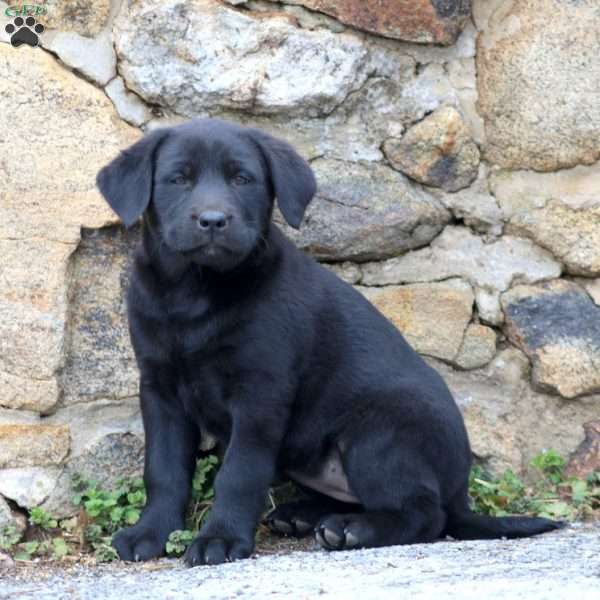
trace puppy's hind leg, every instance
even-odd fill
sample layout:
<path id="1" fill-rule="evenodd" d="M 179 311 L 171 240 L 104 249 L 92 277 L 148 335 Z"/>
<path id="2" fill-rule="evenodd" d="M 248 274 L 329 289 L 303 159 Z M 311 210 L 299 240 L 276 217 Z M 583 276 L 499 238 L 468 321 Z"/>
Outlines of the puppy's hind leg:
<path id="1" fill-rule="evenodd" d="M 344 453 L 344 467 L 351 487 L 364 508 L 363 512 L 345 514 L 333 513 L 322 518 L 316 528 L 316 541 L 326 549 L 335 550 L 430 542 L 439 538 L 445 527 L 446 515 L 443 509 L 436 477 L 426 462 L 410 445 L 404 444 L 394 435 L 381 431 L 375 436 L 351 442 Z"/>

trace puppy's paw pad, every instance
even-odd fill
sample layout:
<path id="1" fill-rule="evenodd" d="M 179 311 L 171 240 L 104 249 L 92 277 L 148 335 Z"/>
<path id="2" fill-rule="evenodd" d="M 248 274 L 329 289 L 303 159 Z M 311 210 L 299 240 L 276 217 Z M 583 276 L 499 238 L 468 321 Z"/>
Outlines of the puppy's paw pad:
<path id="1" fill-rule="evenodd" d="M 299 519 L 292 519 L 288 521 L 286 520 L 274 518 L 274 519 L 267 518 L 265 523 L 273 533 L 286 536 L 301 537 L 308 534 L 314 527 L 314 525 L 306 521 Z"/>
<path id="2" fill-rule="evenodd" d="M 139 562 L 159 557 L 163 555 L 165 551 L 165 544 L 162 538 L 166 536 L 148 528 L 132 526 L 121 530 L 114 535 L 112 541 L 112 545 L 117 552 L 121 560 Z"/>
<path id="3" fill-rule="evenodd" d="M 5 29 L 7 34 L 11 35 L 10 41 L 13 46 L 17 47 L 26 44 L 33 47 L 37 46 L 39 41 L 39 35 L 43 33 L 45 29 L 41 23 L 37 23 L 36 18 L 29 16 L 24 20 L 21 16 L 14 18 L 13 23 L 6 24 Z"/>
<path id="4" fill-rule="evenodd" d="M 279 506 L 266 516 L 264 522 L 271 531 L 277 534 L 282 535 L 298 537 L 302 537 L 309 534 L 313 530 L 318 519 L 313 516 L 310 511 L 306 509 L 302 503 L 291 503 Z"/>
<path id="5" fill-rule="evenodd" d="M 282 519 L 267 519 L 266 523 L 271 530 L 272 531 L 281 535 L 290 535 L 294 533 L 294 527 L 293 523 L 281 520 Z"/>
<path id="6" fill-rule="evenodd" d="M 295 526 L 297 534 L 304 535 L 310 532 L 314 528 L 313 524 L 303 520 L 299 519 L 295 519 L 293 522 Z"/>
<path id="7" fill-rule="evenodd" d="M 217 537 L 202 537 L 198 536 L 192 543 L 187 550 L 184 559 L 188 566 L 213 565 L 221 564 L 225 562 L 238 560 L 248 558 L 251 554 L 253 549 L 252 544 L 238 539 L 229 539 Z"/>
<path id="8" fill-rule="evenodd" d="M 328 550 L 340 550 L 356 548 L 361 545 L 360 538 L 351 519 L 346 516 L 340 515 L 332 515 L 323 519 L 315 529 L 315 538 L 318 544 Z"/>

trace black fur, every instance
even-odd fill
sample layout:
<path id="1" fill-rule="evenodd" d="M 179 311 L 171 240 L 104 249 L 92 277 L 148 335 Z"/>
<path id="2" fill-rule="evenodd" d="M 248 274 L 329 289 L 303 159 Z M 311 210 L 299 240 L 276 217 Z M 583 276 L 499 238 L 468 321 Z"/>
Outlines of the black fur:
<path id="1" fill-rule="evenodd" d="M 409 346 L 395 327 L 355 290 L 294 247 L 270 220 L 275 196 L 286 221 L 297 228 L 316 187 L 311 169 L 288 144 L 257 131 L 214 120 L 199 120 L 150 134 L 101 170 L 97 182 L 106 199 L 127 225 L 144 215 L 143 242 L 135 258 L 128 300 L 131 337 L 141 374 L 140 395 L 146 438 L 144 478 L 149 499 L 139 522 L 115 535 L 114 545 L 123 559 L 148 559 L 162 554 L 169 532 L 182 528 L 201 431 L 210 432 L 226 452 L 215 484 L 216 498 L 212 514 L 185 556 L 189 564 L 210 564 L 250 556 L 269 485 L 281 474 L 290 473 L 304 483 L 330 481 L 322 473 L 326 457 L 337 457 L 348 483 L 344 500 L 320 497 L 278 509 L 267 519 L 273 530 L 301 535 L 315 529 L 318 542 L 331 549 L 433 541 L 446 533 L 461 538 L 526 536 L 557 528 L 558 524 L 550 520 L 521 518 L 493 519 L 471 514 L 466 491 L 472 455 L 461 415 L 443 380 Z"/>

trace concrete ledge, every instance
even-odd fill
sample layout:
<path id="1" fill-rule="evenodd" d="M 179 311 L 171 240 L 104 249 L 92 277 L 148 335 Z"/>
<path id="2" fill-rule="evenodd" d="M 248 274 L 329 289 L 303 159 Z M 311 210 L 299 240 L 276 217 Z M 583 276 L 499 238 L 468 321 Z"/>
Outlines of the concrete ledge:
<path id="1" fill-rule="evenodd" d="M 59 598 L 128 600 L 139 597 L 161 600 L 179 598 L 206 600 L 230 598 L 307 599 L 311 598 L 343 600 L 347 599 L 374 600 L 406 598 L 421 600 L 436 598 L 472 600 L 597 600 L 600 587 L 600 525 L 592 526 L 575 526 L 561 532 L 524 540 L 507 541 L 443 542 L 432 544 L 332 553 L 323 551 L 299 552 L 281 556 L 265 556 L 216 567 L 184 568 L 180 561 L 166 559 L 138 565 L 114 564 L 93 569 L 81 567 L 67 573 L 55 571 L 43 580 L 25 581 L 16 569 L 0 582 L 0 599 L 17 598 L 21 600 Z"/>

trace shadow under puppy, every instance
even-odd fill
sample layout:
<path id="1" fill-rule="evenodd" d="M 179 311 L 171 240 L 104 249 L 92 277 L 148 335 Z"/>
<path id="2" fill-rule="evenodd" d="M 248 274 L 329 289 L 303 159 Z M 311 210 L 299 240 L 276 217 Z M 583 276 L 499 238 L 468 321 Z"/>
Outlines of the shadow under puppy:
<path id="1" fill-rule="evenodd" d="M 226 452 L 215 482 L 215 502 L 209 518 L 185 555 L 189 565 L 218 563 L 250 556 L 269 486 L 283 474 L 316 491 L 312 500 L 280 506 L 267 518 L 273 530 L 300 536 L 315 531 L 317 542 L 331 550 L 433 541 L 447 534 L 460 539 L 528 536 L 557 528 L 561 524 L 542 518 L 513 517 L 493 518 L 471 513 L 467 490 L 471 453 L 462 417 L 443 379 L 413 351 L 396 328 L 354 289 L 296 248 L 271 221 L 275 197 L 286 221 L 297 229 L 317 186 L 309 165 L 286 143 L 261 132 L 210 118 L 154 131 L 128 149 L 100 171 L 96 182 L 109 204 L 128 227 L 143 215 L 143 239 L 135 257 L 128 296 L 129 329 L 140 372 L 140 397 L 146 440 L 144 479 L 149 500 L 138 523 L 119 532 L 112 542 L 123 560 L 143 560 L 162 555 L 170 531 L 183 528 L 201 432 L 209 432 Z"/>

